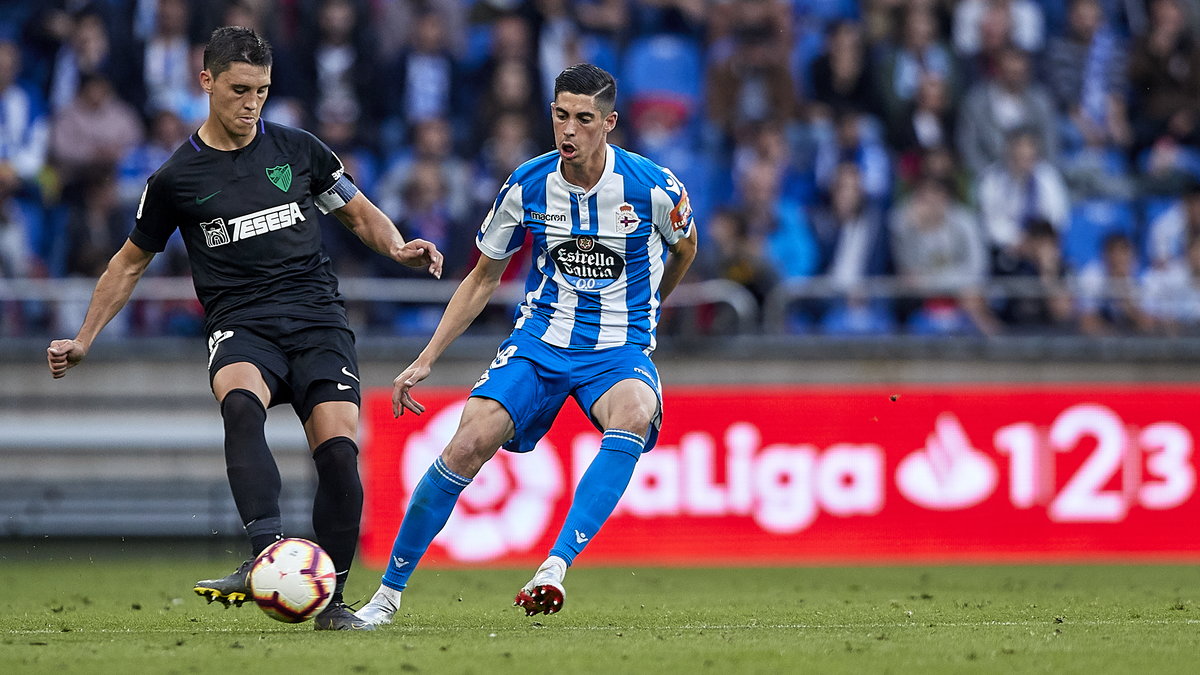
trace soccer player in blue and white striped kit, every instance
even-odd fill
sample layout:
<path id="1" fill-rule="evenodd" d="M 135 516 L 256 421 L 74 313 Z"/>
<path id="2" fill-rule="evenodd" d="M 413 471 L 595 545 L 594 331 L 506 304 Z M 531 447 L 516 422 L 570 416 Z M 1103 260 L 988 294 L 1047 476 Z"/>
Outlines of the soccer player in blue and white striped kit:
<path id="1" fill-rule="evenodd" d="M 661 388 L 651 355 L 663 300 L 675 289 L 696 255 L 697 237 L 686 189 L 668 169 L 606 142 L 617 122 L 615 82 L 611 74 L 589 63 L 568 67 L 556 77 L 552 111 L 556 150 L 524 162 L 502 187 L 476 238 L 481 259 L 459 286 L 426 348 L 394 381 L 393 412 L 423 413 L 425 407 L 412 398 L 412 388 L 428 376 L 435 361 L 480 313 L 497 288 L 508 261 L 530 234 L 534 251 L 523 300 L 517 307 L 514 329 L 471 392 L 455 434 L 413 492 L 378 591 L 356 615 L 373 624 L 390 623 L 412 572 L 450 515 L 461 492 L 499 447 L 516 452 L 532 451 L 570 395 L 603 434 L 600 450 L 578 484 L 568 515 L 549 556 L 515 598 L 528 615 L 558 612 L 564 604 L 564 573 L 610 515 L 629 482 L 639 456 L 653 448 L 662 416 Z"/>

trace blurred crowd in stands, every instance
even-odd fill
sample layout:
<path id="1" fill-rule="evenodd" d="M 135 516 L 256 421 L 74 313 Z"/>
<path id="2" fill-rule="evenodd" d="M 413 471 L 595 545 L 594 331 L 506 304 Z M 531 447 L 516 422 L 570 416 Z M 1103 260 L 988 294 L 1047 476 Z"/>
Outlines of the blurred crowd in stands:
<path id="1" fill-rule="evenodd" d="M 1200 329 L 1200 0 L 245 0 L 201 2 L 182 0 L 0 0 L 0 279 L 96 277 L 129 232 L 145 180 L 205 119 L 208 103 L 197 82 L 203 43 L 218 24 L 252 25 L 273 41 L 276 62 L 265 118 L 311 130 L 338 152 L 358 184 L 408 236 L 433 240 L 446 254 L 447 279 L 463 275 L 474 260 L 473 234 L 506 176 L 523 160 L 553 148 L 548 109 L 554 76 L 570 63 L 593 61 L 617 75 L 621 118 L 611 140 L 673 169 L 689 189 L 701 233 L 700 255 L 688 280 L 725 279 L 743 286 L 764 305 L 786 289 L 787 331 L 819 334 L 1179 334 Z M 0 310 L 0 335 L 33 335 L 77 326 L 83 305 L 7 301 Z M 330 218 L 324 239 L 341 277 L 402 278 L 410 272 L 374 255 Z M 197 334 L 201 327 L 195 302 L 139 304 L 122 329 L 135 335 Z M 360 317 L 376 331 L 408 331 L 431 320 L 393 303 L 374 303 Z M 186 258 L 177 242 L 153 263 L 152 276 L 187 276 Z M 699 319 L 703 330 L 722 330 L 719 312 Z"/>

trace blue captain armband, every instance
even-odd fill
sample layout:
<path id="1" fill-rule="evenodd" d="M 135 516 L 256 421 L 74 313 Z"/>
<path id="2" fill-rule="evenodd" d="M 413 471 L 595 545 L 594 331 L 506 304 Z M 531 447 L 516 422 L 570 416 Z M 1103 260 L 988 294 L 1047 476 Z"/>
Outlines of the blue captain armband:
<path id="1" fill-rule="evenodd" d="M 344 207 L 359 191 L 358 187 L 343 173 L 330 189 L 316 196 L 314 202 L 323 215 Z"/>

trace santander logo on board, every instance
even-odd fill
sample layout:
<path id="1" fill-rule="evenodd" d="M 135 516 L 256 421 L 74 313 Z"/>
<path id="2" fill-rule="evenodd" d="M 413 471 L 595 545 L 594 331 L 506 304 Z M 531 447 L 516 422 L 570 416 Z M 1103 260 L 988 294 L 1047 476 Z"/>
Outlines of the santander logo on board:
<path id="1" fill-rule="evenodd" d="M 929 509 L 946 510 L 967 508 L 976 505 L 992 495 L 998 481 L 998 471 L 992 459 L 984 453 L 973 447 L 957 417 L 953 413 L 945 412 L 937 417 L 934 431 L 927 438 L 925 447 L 905 457 L 896 470 L 896 481 L 899 491 L 912 502 Z"/>

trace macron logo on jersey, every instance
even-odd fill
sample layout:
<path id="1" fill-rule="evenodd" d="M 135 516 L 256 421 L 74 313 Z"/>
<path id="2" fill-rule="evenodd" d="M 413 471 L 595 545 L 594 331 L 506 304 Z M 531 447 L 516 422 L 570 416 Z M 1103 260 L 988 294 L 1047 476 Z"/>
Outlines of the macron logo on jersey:
<path id="1" fill-rule="evenodd" d="M 231 219 L 227 227 L 221 218 L 201 224 L 206 236 L 206 243 L 210 248 L 250 238 L 265 233 L 289 227 L 297 222 L 306 220 L 297 202 L 293 202 Z"/>
<path id="2" fill-rule="evenodd" d="M 529 219 L 536 222 L 547 223 L 567 223 L 567 217 L 565 214 L 557 213 L 547 213 L 534 210 L 529 210 Z"/>

